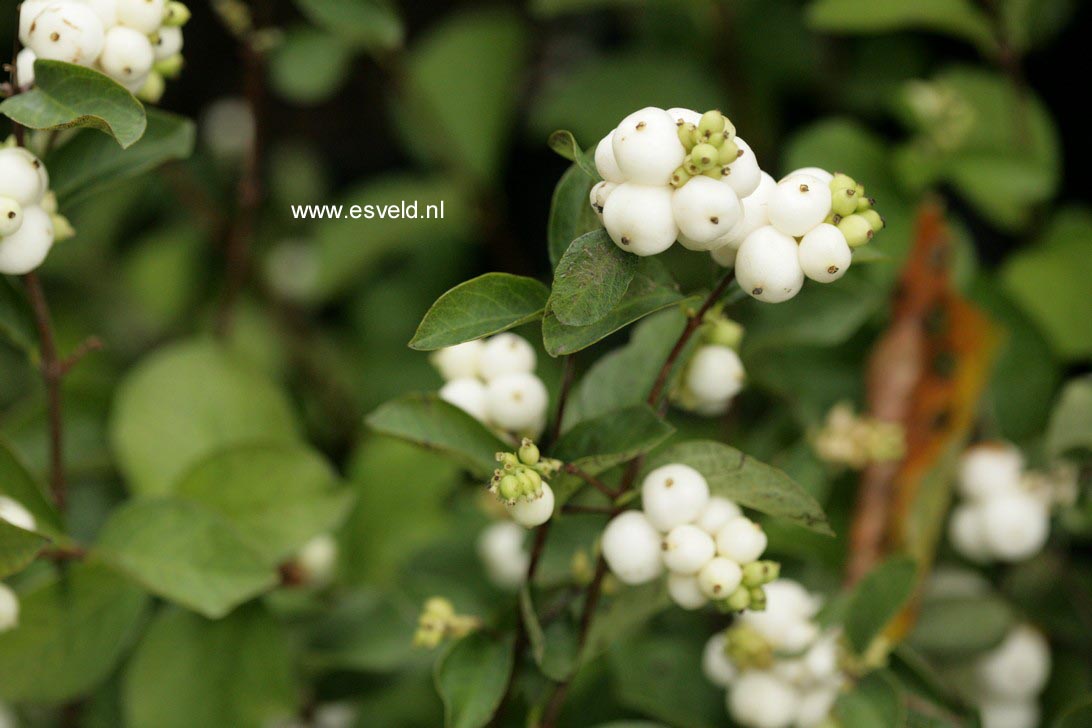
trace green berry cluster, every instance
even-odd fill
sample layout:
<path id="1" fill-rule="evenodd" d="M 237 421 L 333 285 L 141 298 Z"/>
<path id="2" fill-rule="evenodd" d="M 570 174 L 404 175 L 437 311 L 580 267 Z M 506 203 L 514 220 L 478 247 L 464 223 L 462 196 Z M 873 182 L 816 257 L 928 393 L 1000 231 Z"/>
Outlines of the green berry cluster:
<path id="1" fill-rule="evenodd" d="M 703 318 L 703 325 L 700 333 L 702 342 L 709 345 L 724 346 L 738 350 L 744 334 L 744 329 L 742 325 L 726 316 L 723 310 L 723 304 L 718 304 L 709 310 Z"/>
<path id="2" fill-rule="evenodd" d="M 773 666 L 775 659 L 774 650 L 768 641 L 754 629 L 743 624 L 736 624 L 725 632 L 724 652 L 734 665 L 742 670 L 751 669 L 764 670 Z"/>
<path id="3" fill-rule="evenodd" d="M 843 173 L 836 173 L 830 184 L 832 199 L 831 213 L 826 222 L 838 227 L 845 237 L 848 244 L 853 248 L 865 245 L 886 225 L 884 219 L 874 208 L 875 201 L 866 194 L 865 187 L 849 176 Z"/>
<path id="4" fill-rule="evenodd" d="M 489 490 L 504 502 L 512 504 L 520 500 L 533 500 L 539 497 L 542 492 L 543 483 L 558 472 L 563 464 L 558 460 L 542 457 L 538 448 L 532 440 L 524 438 L 516 452 L 498 452 L 495 457 L 500 466 L 494 472 L 490 482 Z"/>
<path id="5" fill-rule="evenodd" d="M 730 175 L 729 165 L 736 161 L 741 152 L 735 141 L 735 126 L 718 110 L 711 110 L 704 113 L 697 124 L 681 121 L 677 122 L 679 139 L 688 154 L 683 164 L 675 170 L 671 177 L 670 183 L 673 188 L 680 188 L 693 177 L 704 176 L 719 179 Z"/>
<path id="6" fill-rule="evenodd" d="M 765 611 L 767 602 L 764 586 L 778 578 L 780 574 L 780 565 L 777 561 L 764 560 L 752 562 L 743 566 L 743 575 L 741 584 L 725 599 L 717 603 L 718 609 L 724 613 L 741 612 L 745 610 L 756 611 Z"/>

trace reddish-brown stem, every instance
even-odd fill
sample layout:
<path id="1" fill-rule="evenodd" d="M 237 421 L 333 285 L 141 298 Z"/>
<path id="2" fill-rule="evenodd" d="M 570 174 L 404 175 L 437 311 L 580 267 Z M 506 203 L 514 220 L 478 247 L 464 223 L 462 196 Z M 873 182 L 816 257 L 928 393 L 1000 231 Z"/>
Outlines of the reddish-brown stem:
<path id="1" fill-rule="evenodd" d="M 34 271 L 23 276 L 34 317 L 40 344 L 40 367 L 46 388 L 50 446 L 50 488 L 54 502 L 61 511 L 65 509 L 67 497 L 63 461 L 63 417 L 61 384 L 64 374 L 64 369 L 58 357 L 50 311 L 40 279 Z"/>
<path id="2" fill-rule="evenodd" d="M 613 515 L 615 511 L 614 507 L 598 506 L 594 506 L 575 504 L 566 504 L 562 506 L 562 513 L 579 514 L 602 515 Z"/>
<path id="3" fill-rule="evenodd" d="M 568 473 L 578 477 L 586 483 L 593 487 L 609 499 L 613 501 L 619 494 L 613 490 L 599 479 L 583 470 L 574 464 L 571 463 L 564 466 L 564 470 Z"/>
<path id="4" fill-rule="evenodd" d="M 567 403 L 575 377 L 575 359 L 573 355 L 563 357 L 563 371 L 557 409 L 547 444 L 552 445 L 560 438 Z"/>

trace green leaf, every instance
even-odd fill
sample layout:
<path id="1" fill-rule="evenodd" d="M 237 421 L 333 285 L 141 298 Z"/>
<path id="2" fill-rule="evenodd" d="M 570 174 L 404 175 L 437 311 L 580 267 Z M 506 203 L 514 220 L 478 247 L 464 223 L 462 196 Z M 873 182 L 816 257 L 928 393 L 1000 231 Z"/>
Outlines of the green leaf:
<path id="1" fill-rule="evenodd" d="M 450 728 L 479 728 L 487 724 L 497 709 L 504 694 L 513 665 L 511 638 L 498 639 L 478 631 L 457 642 L 436 664 L 435 677 L 437 688 L 445 707 L 445 727 Z"/>
<path id="2" fill-rule="evenodd" d="M 850 726 L 854 728 L 888 728 L 907 725 L 904 707 L 893 679 L 887 672 L 876 672 L 867 676 L 856 685 L 855 689 L 842 693 L 835 708 L 834 713 L 838 718 L 841 725 Z"/>
<path id="3" fill-rule="evenodd" d="M 38 345 L 33 316 L 25 297 L 16 289 L 8 277 L 4 277 L 0 282 L 0 335 L 10 343 L 32 357 L 37 356 L 37 349 Z"/>
<path id="4" fill-rule="evenodd" d="M 582 422 L 566 432 L 557 443 L 551 455 L 574 465 L 590 475 L 596 475 L 654 449 L 674 433 L 674 428 L 660 417 L 645 403 Z M 574 475 L 562 472 L 555 479 L 553 486 L 558 503 L 563 503 L 584 485 L 584 481 Z"/>
<path id="5" fill-rule="evenodd" d="M 413 639 L 417 626 L 419 607 L 404 599 L 396 600 L 377 592 L 368 591 L 352 593 L 339 599 L 333 607 L 326 611 L 309 635 L 306 662 L 307 666 L 324 670 L 347 670 L 370 673 L 390 673 L 420 660 L 421 652 L 413 647 Z"/>
<path id="6" fill-rule="evenodd" d="M 1052 414 L 1046 436 L 1046 449 L 1051 456 L 1056 458 L 1072 450 L 1084 449 L 1092 452 L 1092 377 L 1086 377 L 1069 382 L 1063 390 Z"/>
<path id="7" fill-rule="evenodd" d="M 541 282 L 531 278 L 503 273 L 488 273 L 458 285 L 442 295 L 427 312 L 410 343 L 410 347 L 420 351 L 434 350 L 494 334 L 531 322 L 541 317 L 549 295 L 549 289 Z"/>
<path id="8" fill-rule="evenodd" d="M 706 479 L 712 493 L 733 501 L 740 505 L 795 524 L 824 535 L 834 535 L 818 502 L 798 484 L 782 471 L 749 457 L 740 451 L 721 443 L 712 441 L 692 441 L 674 445 L 655 455 L 645 468 L 646 473 L 665 464 L 683 463 L 699 471 Z"/>
<path id="9" fill-rule="evenodd" d="M 179 477 L 207 455 L 233 445 L 256 442 L 291 443 L 298 440 L 293 413 L 284 395 L 258 371 L 213 342 L 194 340 L 162 348 L 138 364 L 125 378 L 118 389 L 110 426 L 113 447 L 130 491 L 142 494 L 163 494 L 172 492 Z"/>
<path id="10" fill-rule="evenodd" d="M 496 467 L 495 453 L 511 449 L 467 413 L 431 394 L 411 394 L 382 405 L 366 418 L 367 425 L 377 432 L 399 438 L 447 455 L 471 471 L 475 477 L 487 479 Z"/>
<path id="11" fill-rule="evenodd" d="M 578 144 L 572 132 L 565 130 L 559 130 L 550 134 L 547 143 L 550 148 L 564 158 L 575 163 L 593 182 L 597 182 L 600 178 L 592 155 L 582 149 Z"/>
<path id="12" fill-rule="evenodd" d="M 163 609 L 150 624 L 123 677 L 121 700 L 127 725 L 133 728 L 190 728 L 194 726 L 237 726 L 241 728 L 259 728 L 280 723 L 295 715 L 298 699 L 290 643 L 283 625 L 258 604 L 242 608 L 223 620 L 209 622 L 197 615 L 176 609 Z"/>
<path id="13" fill-rule="evenodd" d="M 646 584 L 622 589 L 595 618 L 588 632 L 587 641 L 581 654 L 581 664 L 585 664 L 601 655 L 626 636 L 635 631 L 669 606 L 670 601 L 667 595 L 665 583 L 660 580 Z"/>
<path id="14" fill-rule="evenodd" d="M 1092 256 L 1087 255 L 1092 242 L 1092 214 L 1082 209 L 1071 209 L 1061 212 L 1035 245 L 1024 248 L 1009 258 L 1000 274 L 1001 283 L 1016 303 L 1037 323 L 1055 352 L 1066 361 L 1076 361 L 1092 356 L 1092 330 L 1088 318 L 1088 280 L 1092 280 Z"/>
<path id="15" fill-rule="evenodd" d="M 1016 49 L 1024 51 L 1043 45 L 1065 29 L 1078 4 L 1072 0 L 1003 0 L 1000 4 L 1000 13 L 1004 28 L 1005 36 Z"/>
<path id="16" fill-rule="evenodd" d="M 688 635 L 674 634 L 668 635 L 656 634 L 623 641 L 608 653 L 611 676 L 619 702 L 643 715 L 664 720 L 670 725 L 692 728 L 716 728 L 725 724 L 725 692 L 705 679 L 697 679 L 695 665 L 700 664 L 702 647 L 698 640 Z M 627 723 L 619 726 L 657 725 L 651 724 Z"/>
<path id="17" fill-rule="evenodd" d="M 275 47 L 269 61 L 270 84 L 279 95 L 296 104 L 309 106 L 319 104 L 332 98 L 348 79 L 353 57 L 351 46 L 340 38 L 324 31 L 303 26 L 288 29 L 279 45 Z"/>
<path id="18" fill-rule="evenodd" d="M 152 592 L 213 619 L 223 617 L 240 604 L 266 591 L 278 582 L 278 574 L 254 552 L 223 516 L 190 502 L 171 498 L 134 500 L 114 511 L 100 533 L 96 551 L 102 559 Z"/>
<path id="19" fill-rule="evenodd" d="M 338 476 L 326 460 L 314 451 L 299 445 L 250 444 L 233 447 L 212 455 L 198 464 L 180 479 L 175 492 L 179 498 L 194 502 L 225 517 L 235 528 L 244 541 L 272 567 L 290 557 L 311 538 L 334 529 L 344 520 L 353 501 L 352 491 L 339 487 Z"/>
<path id="20" fill-rule="evenodd" d="M 967 40 L 989 55 L 998 51 L 997 44 L 989 16 L 968 0 L 916 0 L 912 2 L 897 0 L 817 0 L 808 7 L 808 17 L 811 27 L 821 31 L 844 33 L 882 33 L 912 29 L 921 29 L 943 33 Z"/>
<path id="21" fill-rule="evenodd" d="M 21 571 L 33 561 L 41 550 L 49 543 L 49 539 L 34 532 L 25 530 L 9 523 L 5 519 L 0 519 L 0 580 Z"/>
<path id="22" fill-rule="evenodd" d="M 483 181 L 492 180 L 501 163 L 519 102 L 519 94 L 513 92 L 520 84 L 528 51 L 528 34 L 522 19 L 513 12 L 498 9 L 451 14 L 414 45 L 406 64 L 405 105 L 399 120 L 410 149 L 423 151 L 422 156 L 441 160 Z"/>
<path id="23" fill-rule="evenodd" d="M 99 565 L 75 564 L 66 569 L 64 575 L 39 583 L 20 594 L 20 623 L 17 629 L 0 634 L 0 698 L 14 702 L 59 703 L 86 694 L 110 675 L 139 632 L 148 598 L 139 588 Z"/>
<path id="24" fill-rule="evenodd" d="M 403 44 L 405 30 L 395 8 L 383 0 L 295 0 L 296 5 L 309 20 L 334 35 L 354 46 L 372 52 L 394 50 Z"/>
<path id="25" fill-rule="evenodd" d="M 869 318 L 887 302 L 883 292 L 867 281 L 854 276 L 842 280 L 839 286 L 819 286 L 807 287 L 801 292 L 798 304 L 787 308 L 782 306 L 765 306 L 756 308 L 746 324 L 747 333 L 743 340 L 745 354 L 769 348 L 784 349 L 806 345 L 834 346 L 845 342 L 863 326 Z"/>
<path id="26" fill-rule="evenodd" d="M 44 488 L 30 472 L 26 466 L 6 442 L 0 441 L 0 495 L 5 495 L 17 501 L 27 509 L 36 519 L 39 531 L 50 536 L 61 536 L 65 531 L 62 521 L 51 500 L 46 496 Z"/>
<path id="27" fill-rule="evenodd" d="M 584 234 L 595 230 L 601 226 L 600 222 L 589 202 L 591 188 L 595 184 L 595 180 L 587 175 L 579 165 L 574 164 L 564 173 L 556 186 L 552 197 L 548 227 L 548 249 L 552 266 L 556 265 L 571 243 Z"/>
<path id="28" fill-rule="evenodd" d="M 1082 697 L 1059 714 L 1052 724 L 1052 728 L 1084 728 L 1092 723 L 1092 699 L 1086 697 Z"/>
<path id="29" fill-rule="evenodd" d="M 927 600 L 923 605 L 909 640 L 913 647 L 932 656 L 944 659 L 962 658 L 981 653 L 998 645 L 1005 637 L 1014 621 L 1014 615 L 1008 604 L 999 598 L 990 596 L 954 596 Z"/>
<path id="30" fill-rule="evenodd" d="M 93 128 L 111 135 L 122 148 L 129 148 L 144 135 L 147 122 L 143 105 L 126 89 L 106 75 L 86 67 L 56 61 L 38 60 L 35 64 L 35 88 L 7 99 L 0 104 L 0 113 L 30 129 L 65 129 L 77 127 Z"/>
<path id="31" fill-rule="evenodd" d="M 648 258 L 640 260 L 637 274 L 619 303 L 603 318 L 588 326 L 565 326 L 548 307 L 543 322 L 543 337 L 546 350 L 552 356 L 559 356 L 576 352 L 588 347 L 638 320 L 653 313 L 678 303 L 685 298 L 666 276 L 661 264 Z"/>
<path id="32" fill-rule="evenodd" d="M 89 130 L 83 131 L 47 155 L 45 162 L 50 172 L 53 190 L 63 204 L 70 205 L 112 184 L 144 174 L 168 161 L 186 159 L 192 154 L 195 141 L 195 123 L 185 118 L 157 109 L 149 109 L 147 113 L 147 128 L 140 140 L 124 151 L 100 134 Z"/>
<path id="33" fill-rule="evenodd" d="M 848 600 L 846 607 L 844 629 L 851 646 L 860 654 L 865 653 L 873 641 L 897 614 L 913 593 L 917 577 L 917 565 L 911 557 L 895 556 L 878 565 L 856 585 Z"/>
<path id="34" fill-rule="evenodd" d="M 568 326 L 586 326 L 601 320 L 621 301 L 638 270 L 639 258 L 620 249 L 612 241 L 605 230 L 601 228 L 573 240 L 557 265 L 549 301 L 549 308 L 558 321 Z"/>

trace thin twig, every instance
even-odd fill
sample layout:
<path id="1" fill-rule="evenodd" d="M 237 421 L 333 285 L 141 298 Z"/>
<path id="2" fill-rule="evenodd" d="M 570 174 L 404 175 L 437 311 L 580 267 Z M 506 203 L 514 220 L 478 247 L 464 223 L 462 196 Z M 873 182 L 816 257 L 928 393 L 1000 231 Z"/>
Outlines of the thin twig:
<path id="1" fill-rule="evenodd" d="M 584 505 L 567 503 L 562 506 L 562 513 L 601 515 L 614 515 L 615 511 L 614 507 Z"/>
<path id="2" fill-rule="evenodd" d="M 102 350 L 106 347 L 104 343 L 98 336 L 90 336 L 78 345 L 69 356 L 65 357 L 59 364 L 61 377 L 65 376 L 81 362 L 88 354 Z"/>
<path id="3" fill-rule="evenodd" d="M 583 470 L 575 464 L 570 463 L 563 466 L 566 472 L 579 478 L 589 485 L 593 487 L 609 499 L 613 501 L 619 494 L 604 483 L 599 479 Z"/>
<path id="4" fill-rule="evenodd" d="M 575 358 L 572 354 L 563 358 L 563 371 L 557 409 L 548 442 L 551 446 L 556 443 L 560 436 L 567 404 L 575 377 Z"/>
<path id="5" fill-rule="evenodd" d="M 61 382 L 65 373 L 58 357 L 50 311 L 40 279 L 35 271 L 25 274 L 24 279 L 40 342 L 41 370 L 46 389 L 50 445 L 50 489 L 56 506 L 61 511 L 65 510 L 67 498 L 63 460 L 63 418 Z"/>

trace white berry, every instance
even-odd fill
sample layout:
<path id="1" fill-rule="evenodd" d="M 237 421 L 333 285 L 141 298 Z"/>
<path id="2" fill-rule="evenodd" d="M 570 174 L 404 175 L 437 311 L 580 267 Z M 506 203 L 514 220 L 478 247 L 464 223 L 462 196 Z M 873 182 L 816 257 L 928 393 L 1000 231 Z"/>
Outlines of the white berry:
<path id="1" fill-rule="evenodd" d="M 638 511 L 630 510 L 616 516 L 607 525 L 602 535 L 601 543 L 602 553 L 612 573 L 625 584 L 636 585 L 648 582 L 660 576 L 663 570 L 663 564 L 661 556 L 661 535 L 645 515 Z"/>
<path id="2" fill-rule="evenodd" d="M 705 251 L 718 247 L 714 242 L 728 233 L 738 222 L 742 216 L 742 207 L 736 193 L 730 188 L 716 180 L 702 175 L 691 179 L 672 194 L 672 207 L 675 221 L 681 233 L 680 242 L 690 250 Z"/>
<path id="3" fill-rule="evenodd" d="M 727 655 L 726 648 L 727 639 L 725 633 L 719 632 L 711 637 L 707 642 L 703 650 L 702 667 L 705 677 L 713 684 L 719 687 L 726 688 L 737 678 L 739 673 L 734 664 Z"/>
<path id="4" fill-rule="evenodd" d="M 686 371 L 685 382 L 686 389 L 700 400 L 713 403 L 724 402 L 732 398 L 742 389 L 745 373 L 741 360 L 734 349 L 721 345 L 707 345 L 700 348 L 693 357 Z"/>
<path id="5" fill-rule="evenodd" d="M 738 247 L 730 244 L 725 244 L 711 251 L 711 256 L 717 264 L 725 268 L 731 268 L 734 266 L 738 251 Z"/>
<path id="6" fill-rule="evenodd" d="M 604 207 L 603 224 L 611 238 L 621 249 L 642 256 L 654 255 L 669 249 L 677 238 L 679 233 L 672 210 L 672 188 L 664 186 L 652 186 L 628 182 L 619 185 L 611 193 Z"/>
<path id="7" fill-rule="evenodd" d="M 37 522 L 34 516 L 19 502 L 9 497 L 0 495 L 0 520 L 6 521 L 10 524 L 22 529 L 30 531 L 36 530 L 37 526 Z"/>
<path id="8" fill-rule="evenodd" d="M 32 271 L 42 264 L 54 243 L 54 228 L 51 216 L 38 206 L 23 207 L 23 222 L 18 231 L 13 234 L 0 239 L 0 273 L 12 275 L 22 275 Z"/>
<path id="9" fill-rule="evenodd" d="M 524 548 L 525 530 L 516 524 L 509 521 L 499 521 L 484 528 L 477 541 L 477 552 L 484 565 L 491 581 L 501 589 L 516 589 L 524 582 L 531 557 Z"/>
<path id="10" fill-rule="evenodd" d="M 24 207 L 40 204 L 48 189 L 48 175 L 42 162 L 30 152 L 20 147 L 0 149 L 0 196 L 13 199 Z"/>
<path id="11" fill-rule="evenodd" d="M 737 253 L 735 264 L 737 281 L 740 288 L 756 299 L 770 303 L 784 302 L 796 296 L 803 285 L 804 274 L 799 262 L 798 250 L 795 240 L 771 226 L 765 226 L 755 231 L 744 240 Z"/>
<path id="12" fill-rule="evenodd" d="M 104 27 L 98 15 L 88 7 L 77 3 L 55 2 L 47 6 L 32 21 L 29 30 L 27 46 L 34 51 L 38 59 L 54 60 L 83 65 L 91 65 L 102 51 L 104 46 Z"/>
<path id="13" fill-rule="evenodd" d="M 603 180 L 617 184 L 628 181 L 626 177 L 619 168 L 614 155 L 612 140 L 613 132 L 602 139 L 597 146 L 594 155 L 596 168 Z"/>
<path id="14" fill-rule="evenodd" d="M 741 153 L 734 162 L 728 166 L 729 173 L 721 178 L 721 182 L 731 187 L 740 199 L 745 198 L 757 190 L 762 180 L 762 173 L 753 150 L 743 139 L 737 136 L 734 141 Z"/>
<path id="15" fill-rule="evenodd" d="M 1040 709 L 1037 702 L 1032 700 L 992 699 L 979 706 L 982 728 L 1037 728 L 1040 724 Z"/>
<path id="16" fill-rule="evenodd" d="M 154 53 L 156 61 L 160 61 L 168 59 L 182 52 L 184 45 L 184 38 L 182 29 L 178 27 L 163 27 L 155 33 L 153 43 Z"/>
<path id="17" fill-rule="evenodd" d="M 31 27 L 39 14 L 57 0 L 23 0 L 19 7 L 20 11 L 19 26 L 19 33 L 20 43 L 25 46 L 29 45 Z"/>
<path id="18" fill-rule="evenodd" d="M 662 544 L 664 564 L 670 571 L 684 575 L 694 575 L 716 555 L 716 547 L 712 537 L 697 526 L 690 524 L 675 526 L 664 538 Z"/>
<path id="19" fill-rule="evenodd" d="M 712 496 L 696 521 L 696 525 L 714 537 L 720 529 L 731 520 L 742 515 L 741 509 L 734 502 L 719 496 Z"/>
<path id="20" fill-rule="evenodd" d="M 16 57 L 16 70 L 17 80 L 20 87 L 28 87 L 34 85 L 36 77 L 34 66 L 37 56 L 31 48 L 23 48 Z"/>
<path id="21" fill-rule="evenodd" d="M 507 431 L 522 434 L 536 434 L 541 429 L 548 404 L 548 393 L 543 383 L 535 375 L 527 373 L 514 373 L 500 376 L 490 381 L 487 386 L 487 411 L 489 421 L 496 426 Z"/>
<path id="22" fill-rule="evenodd" d="M 730 521 L 719 530 L 716 535 L 716 544 L 718 554 L 744 565 L 757 560 L 765 550 L 767 545 L 767 536 L 758 524 L 744 517 L 739 517 Z"/>
<path id="23" fill-rule="evenodd" d="M 0 238 L 11 235 L 18 231 L 23 222 L 23 210 L 22 205 L 12 198 L 4 197 L 0 197 Z"/>
<path id="24" fill-rule="evenodd" d="M 978 504 L 970 503 L 965 503 L 954 508 L 951 513 L 948 525 L 948 537 L 954 549 L 965 558 L 977 562 L 984 562 L 990 559 L 991 550 L 985 539 L 983 516 L 983 510 Z"/>
<path id="25" fill-rule="evenodd" d="M 460 378 L 446 382 L 439 391 L 440 398 L 462 410 L 480 422 L 488 422 L 488 415 L 486 386 L 479 380 L 474 378 Z"/>
<path id="26" fill-rule="evenodd" d="M 805 691 L 801 695 L 795 724 L 797 728 L 817 728 L 827 723 L 839 695 L 838 688 L 824 685 Z"/>
<path id="27" fill-rule="evenodd" d="M 99 63 L 105 73 L 125 84 L 142 84 L 154 65 L 155 59 L 154 50 L 147 36 L 129 27 L 116 26 L 107 33 Z"/>
<path id="28" fill-rule="evenodd" d="M 135 30 L 146 35 L 156 32 L 162 25 L 166 12 L 166 0 L 117 0 L 117 19 L 119 24 Z"/>
<path id="29" fill-rule="evenodd" d="M 701 119 L 702 114 L 694 110 L 679 107 L 667 108 L 667 113 L 676 124 L 684 123 L 691 123 L 697 126 Z"/>
<path id="30" fill-rule="evenodd" d="M 742 579 L 742 571 L 739 565 L 735 561 L 722 557 L 714 557 L 698 573 L 698 582 L 700 590 L 709 598 L 715 600 L 722 600 L 727 598 L 740 586 Z"/>
<path id="31" fill-rule="evenodd" d="M 642 483 L 642 500 L 643 508 L 650 522 L 660 531 L 667 532 L 677 526 L 695 521 L 709 501 L 709 489 L 706 480 L 697 470 L 682 464 L 670 464 L 656 469 L 648 474 Z"/>
<path id="32" fill-rule="evenodd" d="M 965 452 L 960 461 L 958 478 L 959 490 L 964 497 L 971 499 L 983 499 L 1004 493 L 1018 490 L 1025 464 L 1023 456 L 1017 448 L 1007 443 L 991 442 L 976 445 Z"/>
<path id="33" fill-rule="evenodd" d="M 768 672 L 758 671 L 747 671 L 742 674 L 737 681 L 732 684 L 727 699 L 728 710 L 733 719 L 741 725 L 757 728 L 787 728 L 793 724 L 799 708 L 800 696 L 796 689 Z"/>
<path id="34" fill-rule="evenodd" d="M 105 30 L 113 27 L 118 24 L 117 7 L 117 0 L 81 0 L 79 1 L 88 6 L 100 19 Z"/>
<path id="35" fill-rule="evenodd" d="M 13 590 L 1 581 L 0 584 L 0 633 L 4 633 L 17 627 L 19 620 L 19 601 L 17 596 Z"/>
<path id="36" fill-rule="evenodd" d="M 537 361 L 535 350 L 527 340 L 515 334 L 509 333 L 502 333 L 487 340 L 481 354 L 479 369 L 480 376 L 488 381 L 507 374 L 534 372 Z"/>
<path id="37" fill-rule="evenodd" d="M 655 107 L 647 107 L 625 117 L 612 134 L 612 147 L 619 170 L 628 180 L 647 185 L 667 185 L 673 172 L 683 163 L 686 151 L 678 137 L 676 123 L 665 110 Z"/>
<path id="38" fill-rule="evenodd" d="M 530 500 L 520 499 L 511 504 L 506 504 L 506 508 L 513 521 L 526 528 L 532 528 L 542 525 L 552 516 L 555 503 L 555 497 L 553 491 L 547 483 L 542 483 L 540 495 Z"/>
<path id="39" fill-rule="evenodd" d="M 479 364 L 485 343 L 480 340 L 473 340 L 453 346 L 435 351 L 429 359 L 444 380 L 451 380 L 479 376 Z"/>
<path id="40" fill-rule="evenodd" d="M 613 182 L 603 180 L 592 187 L 589 196 L 589 202 L 601 221 L 603 217 L 603 210 L 610 195 L 618 185 Z"/>
<path id="41" fill-rule="evenodd" d="M 768 213 L 771 224 L 786 235 L 797 237 L 803 236 L 820 223 L 831 213 L 831 193 L 829 185 L 810 175 L 793 175 L 779 182 L 768 202 Z"/>
<path id="42" fill-rule="evenodd" d="M 667 578 L 667 587 L 668 595 L 676 605 L 685 610 L 691 611 L 699 609 L 708 604 L 708 599 L 701 590 L 696 576 L 676 573 L 670 573 Z"/>
<path id="43" fill-rule="evenodd" d="M 983 538 L 995 557 L 1004 561 L 1017 561 L 1029 558 L 1040 551 L 1048 540 L 1050 523 L 1049 511 L 1041 501 L 1027 493 L 1009 493 L 991 499 L 982 505 L 982 517 Z"/>
<path id="44" fill-rule="evenodd" d="M 751 195 L 741 199 L 742 215 L 730 232 L 717 241 L 718 247 L 712 251 L 713 258 L 718 264 L 727 267 L 734 263 L 735 253 L 746 237 L 756 230 L 769 224 L 767 209 L 768 200 L 777 183 L 763 171 L 759 186 Z"/>
<path id="45" fill-rule="evenodd" d="M 821 223 L 804 235 L 799 246 L 799 259 L 802 270 L 808 278 L 821 283 L 830 283 L 842 277 L 849 268 L 852 258 L 852 252 L 842 232 L 833 225 Z"/>
<path id="46" fill-rule="evenodd" d="M 793 171 L 783 177 L 783 179 L 799 175 L 805 175 L 814 177 L 829 186 L 833 180 L 833 174 L 828 171 L 818 167 L 805 167 Z"/>
<path id="47" fill-rule="evenodd" d="M 296 557 L 297 562 L 307 576 L 310 582 L 317 585 L 329 583 L 335 575 L 339 550 L 336 540 L 331 534 L 325 533 L 314 537 L 302 546 Z"/>
<path id="48" fill-rule="evenodd" d="M 1050 673 L 1051 660 L 1049 646 L 1042 634 L 1029 626 L 1021 625 L 1011 630 L 1001 643 L 978 661 L 976 669 L 977 677 L 981 689 L 991 696 L 1010 699 L 1030 699 L 1039 694 L 1045 686 Z"/>

